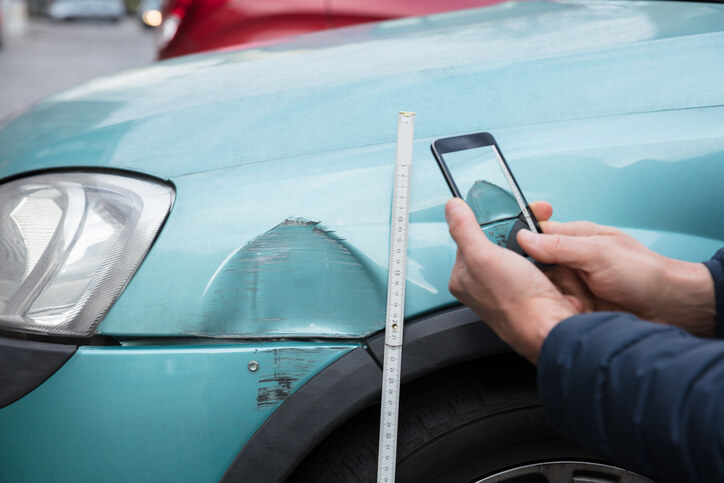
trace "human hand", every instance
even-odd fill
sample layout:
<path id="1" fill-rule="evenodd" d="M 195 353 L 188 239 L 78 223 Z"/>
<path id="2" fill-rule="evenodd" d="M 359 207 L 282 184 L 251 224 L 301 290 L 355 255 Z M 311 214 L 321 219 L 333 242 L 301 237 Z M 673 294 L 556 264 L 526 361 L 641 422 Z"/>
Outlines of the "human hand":
<path id="1" fill-rule="evenodd" d="M 464 201 L 455 197 L 446 204 L 445 211 L 451 235 L 458 245 L 457 258 L 450 278 L 449 289 L 452 294 L 475 312 L 507 343 L 516 351 L 535 364 L 543 341 L 553 327 L 562 320 L 579 312 L 574 304 L 557 289 L 549 279 L 528 260 L 513 252 L 490 242 L 481 230 L 474 214 Z"/>
<path id="2" fill-rule="evenodd" d="M 713 282 L 710 273 L 703 264 L 685 262 L 665 257 L 650 250 L 618 229 L 587 222 L 558 223 L 549 221 L 552 211 L 550 204 L 538 202 L 530 206 L 541 223 L 544 234 L 539 236 L 523 229 L 518 236 L 518 242 L 529 255 L 542 262 L 557 264 L 548 275 L 560 290 L 577 298 L 583 311 L 613 310 L 630 312 L 642 318 L 678 326 L 696 335 L 713 336 L 715 324 L 715 303 Z"/>

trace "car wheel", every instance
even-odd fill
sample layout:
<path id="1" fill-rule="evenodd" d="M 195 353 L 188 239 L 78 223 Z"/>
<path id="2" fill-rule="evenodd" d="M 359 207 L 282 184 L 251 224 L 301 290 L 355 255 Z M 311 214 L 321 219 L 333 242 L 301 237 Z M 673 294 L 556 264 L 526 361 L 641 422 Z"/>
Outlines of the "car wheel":
<path id="1" fill-rule="evenodd" d="M 509 483 L 542 482 L 556 483 L 581 481 L 612 482 L 644 482 L 648 480 L 618 468 L 604 464 L 597 456 L 560 437 L 548 424 L 537 397 L 534 367 L 517 357 L 504 356 L 452 368 L 403 387 L 399 423 L 396 482 L 462 482 Z M 335 432 L 303 462 L 289 481 L 297 482 L 376 482 L 379 410 L 378 406 L 364 412 Z"/>

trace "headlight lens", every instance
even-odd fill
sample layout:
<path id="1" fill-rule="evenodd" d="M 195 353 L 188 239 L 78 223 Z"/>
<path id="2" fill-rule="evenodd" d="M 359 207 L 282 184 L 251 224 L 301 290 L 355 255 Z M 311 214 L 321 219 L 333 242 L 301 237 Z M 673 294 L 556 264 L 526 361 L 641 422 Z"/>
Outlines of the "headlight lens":
<path id="1" fill-rule="evenodd" d="M 96 173 L 55 173 L 24 178 L 0 185 L 0 327 L 38 333 L 72 336 L 89 336 L 125 287 L 147 252 L 170 209 L 173 199 L 173 190 L 164 184 L 126 176 Z"/>

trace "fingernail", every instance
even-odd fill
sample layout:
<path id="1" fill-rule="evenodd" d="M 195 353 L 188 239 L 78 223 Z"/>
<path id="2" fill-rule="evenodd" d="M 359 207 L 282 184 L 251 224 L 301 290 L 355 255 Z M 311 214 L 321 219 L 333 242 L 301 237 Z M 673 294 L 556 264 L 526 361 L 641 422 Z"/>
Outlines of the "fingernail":
<path id="1" fill-rule="evenodd" d="M 450 222 L 450 219 L 455 212 L 461 207 L 461 203 L 465 203 L 461 199 L 457 198 L 453 198 L 447 202 L 445 206 L 445 215 L 446 221 Z"/>

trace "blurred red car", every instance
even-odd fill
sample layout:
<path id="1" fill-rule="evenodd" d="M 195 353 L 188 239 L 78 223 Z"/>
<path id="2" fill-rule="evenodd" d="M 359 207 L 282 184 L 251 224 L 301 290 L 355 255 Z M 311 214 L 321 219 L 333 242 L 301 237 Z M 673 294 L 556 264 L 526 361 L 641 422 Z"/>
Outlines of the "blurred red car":
<path id="1" fill-rule="evenodd" d="M 482 6 L 498 3 L 503 0 L 261 0 L 166 0 L 162 13 L 163 21 L 159 34 L 159 58 L 164 59 L 186 54 L 211 50 L 320 30 L 400 17 L 424 15 L 446 11 Z"/>

